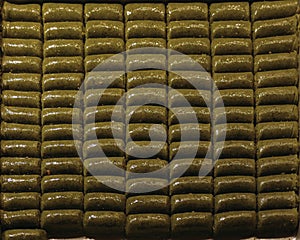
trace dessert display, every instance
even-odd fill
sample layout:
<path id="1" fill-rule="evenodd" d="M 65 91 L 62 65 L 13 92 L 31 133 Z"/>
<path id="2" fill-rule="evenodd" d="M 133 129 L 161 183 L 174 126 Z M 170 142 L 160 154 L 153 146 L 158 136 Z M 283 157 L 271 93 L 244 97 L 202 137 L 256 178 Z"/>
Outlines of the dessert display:
<path id="1" fill-rule="evenodd" d="M 142 1 L 52 1 L 6 0 L 1 3 L 1 52 L 0 91 L 1 95 L 0 154 L 1 185 L 0 204 L 0 227 L 3 240 L 38 240 L 76 238 L 101 239 L 200 239 L 291 238 L 296 236 L 299 225 L 299 59 L 298 0 L 260 1 Z"/>

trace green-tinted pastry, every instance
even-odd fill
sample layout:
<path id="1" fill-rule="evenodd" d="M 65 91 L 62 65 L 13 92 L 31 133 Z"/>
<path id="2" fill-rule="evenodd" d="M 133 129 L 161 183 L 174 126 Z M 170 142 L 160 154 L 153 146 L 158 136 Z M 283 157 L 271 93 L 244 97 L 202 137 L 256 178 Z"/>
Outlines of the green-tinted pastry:
<path id="1" fill-rule="evenodd" d="M 87 3 L 84 7 L 84 12 L 85 22 L 87 22 L 93 20 L 108 20 L 123 21 L 123 6 L 120 4 L 105 4 L 94 3 L 96 4 L 91 3 Z"/>
<path id="2" fill-rule="evenodd" d="M 252 72 L 247 72 L 243 73 L 214 73 L 213 75 L 213 79 L 216 86 L 219 90 L 224 89 L 229 89 L 233 88 L 238 89 L 249 89 L 253 88 L 253 76 Z"/>
<path id="3" fill-rule="evenodd" d="M 77 237 L 82 236 L 82 228 L 83 214 L 81 210 L 45 210 L 47 211 L 42 211 L 41 216 L 41 228 L 47 231 L 49 237 L 53 236 L 58 237 Z"/>
<path id="4" fill-rule="evenodd" d="M 212 55 L 229 55 L 234 54 L 232 55 L 238 54 L 242 55 L 243 54 L 252 54 L 252 43 L 251 39 L 239 38 L 216 38 L 212 40 L 211 51 L 212 49 Z"/>
<path id="5" fill-rule="evenodd" d="M 173 21 L 184 20 L 208 20 L 208 5 L 205 3 L 195 2 L 197 3 L 190 3 L 186 2 L 188 3 L 171 3 L 167 5 L 167 22 Z"/>
<path id="6" fill-rule="evenodd" d="M 38 57 L 20 56 L 3 56 L 2 61 L 2 70 L 3 72 L 14 73 L 41 73 L 42 71 L 42 59 Z"/>
<path id="7" fill-rule="evenodd" d="M 54 3 L 47 3 L 43 4 L 43 21 L 46 22 L 56 22 L 61 21 L 59 22 L 77 21 L 81 22 L 83 18 L 83 7 L 81 4 L 77 4 L 61 3 L 60 4 Z"/>
<path id="8" fill-rule="evenodd" d="M 167 104 L 167 92 L 165 88 L 146 87 L 144 88 L 140 87 L 142 88 L 137 88 L 131 89 L 126 92 L 126 105 L 129 106 L 142 106 L 146 104 L 154 104 L 164 106 L 168 105 Z"/>
<path id="9" fill-rule="evenodd" d="M 13 229 L 11 230 L 7 230 L 3 233 L 2 238 L 3 236 L 3 240 L 17 240 L 24 239 L 29 240 L 27 239 L 34 240 L 46 240 L 48 239 L 46 231 L 39 229 L 23 229 L 19 230 L 17 229 Z"/>
<path id="10" fill-rule="evenodd" d="M 167 75 L 165 71 L 159 70 L 139 70 L 141 71 L 137 71 L 129 72 L 127 74 L 127 87 L 130 88 L 134 88 L 141 85 L 146 84 L 160 84 L 165 86 L 167 83 Z"/>
<path id="11" fill-rule="evenodd" d="M 231 238 L 235 237 L 240 238 L 246 238 L 251 237 L 254 235 L 256 228 L 256 212 L 254 211 L 231 211 L 233 212 L 228 212 L 220 213 L 215 215 L 214 224 L 214 233 L 216 237 L 226 237 L 224 236 Z"/>
<path id="12" fill-rule="evenodd" d="M 254 124 L 248 123 L 229 123 L 227 124 L 219 124 L 215 126 L 214 131 L 214 136 L 216 141 L 221 141 L 225 139 L 228 140 L 245 140 L 254 141 L 255 135 L 255 131 Z"/>
<path id="13" fill-rule="evenodd" d="M 124 49 L 124 43 L 123 39 L 119 38 L 88 38 L 85 43 L 85 55 L 102 54 L 119 53 L 123 51 Z"/>
<path id="14" fill-rule="evenodd" d="M 75 101 L 81 97 L 80 92 L 79 92 L 75 90 L 54 90 L 50 91 L 47 91 L 42 94 L 41 103 L 42 101 L 42 108 L 52 108 L 69 107 L 73 107 Z"/>
<path id="15" fill-rule="evenodd" d="M 192 106 L 199 107 L 203 107 L 210 106 L 211 102 L 211 91 L 207 90 L 186 89 L 170 89 L 168 93 L 168 101 L 170 108 L 179 107 L 188 107 Z"/>
<path id="16" fill-rule="evenodd" d="M 257 146 L 257 157 L 259 158 L 263 157 L 282 156 L 286 155 L 297 154 L 298 152 L 298 142 L 296 138 L 287 138 L 283 139 L 278 139 L 262 140 L 258 141 Z"/>
<path id="17" fill-rule="evenodd" d="M 215 152 L 216 156 L 220 156 L 220 158 L 254 158 L 255 156 L 255 146 L 253 141 L 232 140 L 231 140 L 229 140 L 224 142 L 217 142 L 215 145 Z"/>
<path id="18" fill-rule="evenodd" d="M 217 21 L 212 23 L 211 24 L 211 37 L 214 38 L 223 38 L 221 37 L 228 38 L 250 38 L 251 36 L 251 23 L 248 21 Z"/>
<path id="19" fill-rule="evenodd" d="M 140 20 L 134 20 L 136 21 L 128 21 L 126 24 L 125 37 L 126 39 L 133 38 L 145 38 L 149 37 L 154 38 L 166 38 L 165 22 L 163 21 Z"/>
<path id="20" fill-rule="evenodd" d="M 166 40 L 162 38 L 131 38 L 126 41 L 126 50 L 132 50 L 131 54 L 132 53 L 136 52 L 132 49 L 145 48 L 166 48 Z M 149 49 L 149 52 L 153 53 L 156 51 L 153 49 Z M 147 49 L 142 50 L 145 51 L 147 51 Z"/>
<path id="21" fill-rule="evenodd" d="M 74 125 L 68 124 L 55 124 L 53 125 L 47 125 L 43 126 L 42 133 L 42 139 L 43 141 L 56 140 L 70 140 L 77 139 L 77 140 L 82 138 L 83 134 L 82 126 L 78 124 L 72 124 Z"/>
<path id="22" fill-rule="evenodd" d="M 245 20 L 245 21 L 249 20 L 250 16 L 249 7 L 249 3 L 247 2 L 240 2 L 236 3 L 228 2 L 223 2 L 219 3 L 214 3 L 210 5 L 210 20 L 213 21 L 235 20 Z"/>
<path id="23" fill-rule="evenodd" d="M 119 122 L 97 122 L 93 124 L 86 124 L 84 127 L 84 139 L 87 140 L 91 140 L 97 138 L 95 137 L 102 138 L 109 138 L 124 139 L 125 137 L 125 127 L 123 123 Z"/>
<path id="24" fill-rule="evenodd" d="M 219 194 L 215 196 L 215 205 L 214 205 L 216 213 L 232 211 L 241 211 L 243 210 L 248 211 L 252 210 L 255 211 L 256 209 L 256 197 L 255 193 L 227 193 L 225 194 Z"/>
<path id="25" fill-rule="evenodd" d="M 39 141 L 41 138 L 41 133 L 40 135 L 41 127 L 38 125 L 21 124 L 15 123 L 7 123 L 3 121 L 2 123 L 1 121 L 1 137 L 2 139 L 13 140 L 28 140 Z"/>
<path id="26" fill-rule="evenodd" d="M 225 113 L 223 108 L 215 108 L 214 111 L 214 120 L 215 124 L 226 123 L 226 122 L 231 123 L 253 123 L 254 119 L 254 111 L 253 107 L 225 107 Z"/>
<path id="27" fill-rule="evenodd" d="M 5 211 L 2 213 L 1 224 L 4 229 L 8 229 L 29 228 L 39 228 L 40 224 L 40 211 L 38 210 L 20 210 L 18 211 Z"/>
<path id="28" fill-rule="evenodd" d="M 133 123 L 128 125 L 127 129 L 126 136 L 127 139 L 131 139 L 133 141 L 163 141 L 166 139 L 167 129 L 166 125 L 162 124 L 140 123 L 142 124 L 137 123 Z"/>
<path id="29" fill-rule="evenodd" d="M 168 49 L 171 49 L 179 52 L 185 54 L 209 54 L 210 52 L 210 40 L 207 38 L 177 38 L 175 39 L 169 39 L 168 42 Z"/>
<path id="30" fill-rule="evenodd" d="M 211 155 L 211 145 L 209 141 L 186 141 L 182 142 L 172 142 L 169 147 L 169 159 L 171 160 L 175 158 L 175 159 L 186 158 L 194 157 L 199 158 L 210 157 Z"/>
<path id="31" fill-rule="evenodd" d="M 212 79 L 210 75 L 204 72 L 202 73 L 198 71 L 176 71 L 176 73 L 174 72 L 169 72 L 168 75 L 168 83 L 169 87 L 177 89 L 191 89 L 195 88 L 199 90 L 210 90 L 211 88 L 212 83 Z"/>
<path id="32" fill-rule="evenodd" d="M 191 158 L 193 159 L 180 159 L 172 160 L 170 163 L 170 179 L 177 178 L 183 176 L 202 176 L 211 175 L 211 171 L 213 167 L 211 159 L 195 158 Z"/>
<path id="33" fill-rule="evenodd" d="M 47 108 L 42 110 L 42 123 L 43 125 L 52 124 L 69 124 L 74 123 L 72 124 L 81 123 L 82 113 L 80 109 L 74 108 Z M 73 123 L 72 120 L 72 115 L 74 115 L 73 118 Z"/>
<path id="34" fill-rule="evenodd" d="M 112 54 L 102 54 L 98 55 L 90 55 L 85 57 L 84 62 L 85 69 L 86 73 L 91 71 L 95 72 L 100 71 L 123 71 L 125 67 L 124 58 L 125 57 L 121 54 L 116 55 Z"/>
<path id="35" fill-rule="evenodd" d="M 279 70 L 262 72 L 258 72 L 256 73 L 254 78 L 256 87 L 266 87 L 287 86 L 293 86 L 297 85 L 298 81 L 298 73 L 297 69 L 286 69 L 282 70 Z"/>
<path id="36" fill-rule="evenodd" d="M 171 212 L 172 214 L 188 212 L 211 212 L 213 208 L 213 195 L 211 194 L 180 194 L 176 195 L 171 196 Z"/>
<path id="37" fill-rule="evenodd" d="M 276 36 L 287 35 L 291 35 L 296 33 L 297 29 L 297 20 L 296 15 L 291 17 L 284 18 L 279 21 L 278 20 L 278 19 L 265 20 L 261 21 L 256 21 L 252 24 L 253 36 L 254 39 L 259 38 Z"/>
<path id="38" fill-rule="evenodd" d="M 103 176 L 89 176 L 84 178 L 84 192 L 85 194 L 95 192 L 100 192 L 115 193 L 124 192 L 125 190 L 125 179 L 124 177 L 114 176 L 115 177 L 102 175 Z"/>
<path id="39" fill-rule="evenodd" d="M 186 239 L 187 237 L 198 238 L 205 238 L 203 239 L 209 238 L 212 236 L 213 228 L 213 217 L 212 213 L 206 212 L 208 213 L 202 212 L 186 212 L 188 213 L 183 213 L 173 214 L 171 217 L 171 230 L 172 238 L 179 239 Z"/>
<path id="40" fill-rule="evenodd" d="M 101 71 L 100 73 L 98 72 L 91 72 L 87 74 L 86 75 L 84 82 L 84 86 L 85 90 L 91 89 L 106 88 L 125 88 L 125 80 L 124 75 L 122 71 L 118 71 L 110 72 Z"/>
<path id="41" fill-rule="evenodd" d="M 170 201 L 168 196 L 156 195 L 146 195 L 144 196 L 137 196 L 129 197 L 126 202 L 126 213 L 127 215 L 132 214 L 151 213 L 155 213 L 168 214 L 170 210 L 169 207 Z"/>
<path id="42" fill-rule="evenodd" d="M 168 237 L 169 234 L 170 220 L 169 216 L 165 214 L 160 214 L 148 213 L 146 214 L 136 214 L 128 215 L 126 223 L 126 234 L 129 238 L 133 238 L 142 237 L 146 235 L 151 235 L 156 237 L 157 238 L 164 238 Z"/>
<path id="43" fill-rule="evenodd" d="M 168 156 L 168 145 L 163 141 L 138 141 L 136 142 L 128 142 L 126 145 L 126 152 L 128 156 L 129 159 L 140 158 L 144 158 L 145 156 L 149 157 L 162 159 L 167 160 Z"/>
<path id="44" fill-rule="evenodd" d="M 286 36 L 279 36 L 263 38 L 259 38 L 257 39 L 253 42 L 254 46 L 254 55 L 260 54 L 288 52 L 297 51 L 298 39 L 296 35 L 288 35 Z"/>
<path id="45" fill-rule="evenodd" d="M 83 74 L 79 73 L 58 73 L 54 74 L 47 74 L 43 75 L 42 83 L 43 91 L 56 90 L 77 90 L 80 88 L 82 81 L 84 77 Z"/>
<path id="46" fill-rule="evenodd" d="M 83 167 L 82 166 L 82 162 L 80 158 L 69 158 L 65 157 L 63 158 L 53 158 L 43 159 L 41 166 L 42 171 L 42 175 L 48 175 L 67 174 L 76 174 L 81 175 Z"/>
<path id="47" fill-rule="evenodd" d="M 44 53 L 44 57 L 67 56 L 82 56 L 83 54 L 83 42 L 80 40 L 70 40 L 66 39 L 64 40 L 60 39 L 58 40 L 51 40 L 45 41 L 43 48 Z"/>
<path id="48" fill-rule="evenodd" d="M 40 194 L 38 193 L 32 192 L 29 192 L 25 193 L 2 193 L 1 202 L 2 209 L 7 211 L 11 211 L 29 209 L 39 209 L 40 207 Z"/>
<path id="49" fill-rule="evenodd" d="M 57 192 L 53 193 L 45 193 L 42 195 L 41 202 L 41 209 L 42 211 L 46 210 L 67 209 L 83 209 L 83 203 L 84 197 L 82 192 Z"/>
<path id="50" fill-rule="evenodd" d="M 273 70 L 286 69 L 297 68 L 298 62 L 297 52 L 292 52 L 290 53 L 284 53 L 264 54 L 255 56 L 254 61 L 254 72 L 267 71 Z"/>
<path id="51" fill-rule="evenodd" d="M 22 107 L 36 108 L 40 108 L 40 93 L 38 92 L 28 92 L 22 91 L 4 90 L 6 91 L 2 91 L 2 103 L 7 106 Z"/>
<path id="52" fill-rule="evenodd" d="M 144 177 L 146 178 L 136 178 L 130 179 L 126 181 L 126 190 L 127 196 L 146 194 L 157 195 L 168 195 L 168 180 L 166 179 L 152 178 L 148 178 Z"/>
<path id="53" fill-rule="evenodd" d="M 288 122 L 284 122 L 264 123 L 260 123 L 256 125 L 256 139 L 261 140 L 267 139 L 286 138 L 297 138 L 298 136 L 298 124 L 299 123 L 290 121 Z"/>
<path id="54" fill-rule="evenodd" d="M 193 71 L 203 71 L 203 69 L 207 71 L 210 71 L 211 67 L 211 57 L 208 55 L 203 54 L 201 55 L 191 55 L 187 56 L 177 55 L 171 55 L 168 59 L 168 63 L 169 71 L 173 71 L 173 72 L 190 70 Z"/>
<path id="55" fill-rule="evenodd" d="M 17 157 L 1 157 L 1 170 L 2 174 L 13 175 L 34 174 L 40 174 L 41 170 L 41 159 L 39 158 L 31 158 L 25 157 L 21 158 Z"/>
<path id="56" fill-rule="evenodd" d="M 285 1 L 271 2 L 273 1 L 265 2 L 254 2 L 251 6 L 251 13 L 252 21 L 262 20 L 269 19 L 274 19 L 288 17 L 293 15 L 296 14 L 297 10 L 298 2 L 295 0 L 287 0 L 289 1 Z"/>
<path id="57" fill-rule="evenodd" d="M 41 8 L 39 4 L 13 4 L 5 1 L 3 5 L 3 10 L 2 14 L 3 20 L 12 21 L 37 22 L 41 22 Z"/>
<path id="58" fill-rule="evenodd" d="M 84 103 L 86 107 L 88 107 L 100 105 L 122 105 L 125 99 L 121 97 L 124 95 L 124 89 L 113 88 L 109 88 L 107 89 L 90 89 L 85 91 L 84 99 Z"/>
<path id="59" fill-rule="evenodd" d="M 209 37 L 209 24 L 207 21 L 187 20 L 183 20 L 181 21 L 173 21 L 168 24 L 168 30 L 167 28 L 168 34 L 168 39 L 175 38 L 187 38 L 192 37 L 194 38 Z"/>
<path id="60" fill-rule="evenodd" d="M 199 140 L 210 140 L 211 135 L 210 128 L 210 124 L 198 124 L 192 123 L 194 124 L 179 124 L 173 125 L 169 127 L 169 134 L 168 138 L 169 142 L 172 142 L 184 140 L 198 140 L 194 137 L 196 136 L 195 132 L 198 132 L 199 136 Z"/>
<path id="61" fill-rule="evenodd" d="M 7 38 L 3 38 L 2 41 L 2 50 L 5 55 L 10 56 L 30 56 L 41 57 L 43 56 L 42 49 L 42 43 L 40 40 L 30 39 L 21 39 Z"/>
<path id="62" fill-rule="evenodd" d="M 255 177 L 251 176 L 224 176 L 220 177 L 216 177 L 214 180 L 214 192 L 216 196 L 216 194 L 229 193 L 255 193 L 256 187 L 256 181 Z"/>
<path id="63" fill-rule="evenodd" d="M 294 236 L 295 235 L 297 231 L 298 221 L 298 212 L 296 208 L 292 209 L 285 209 L 273 210 L 259 211 L 258 214 L 258 219 L 257 226 L 258 236 L 261 237 L 273 238 Z"/>
<path id="64" fill-rule="evenodd" d="M 224 56 L 214 56 L 212 60 L 212 67 L 214 72 L 251 72 L 253 67 L 253 59 L 251 55 L 226 55 Z"/>
<path id="65" fill-rule="evenodd" d="M 84 199 L 84 207 L 85 211 L 124 211 L 125 209 L 125 205 L 126 199 L 125 195 L 116 193 L 86 193 Z"/>
<path id="66" fill-rule="evenodd" d="M 256 109 L 256 119 L 257 123 L 264 122 L 288 121 L 298 121 L 298 107 L 295 105 L 271 105 L 267 106 L 257 106 Z"/>
<path id="67" fill-rule="evenodd" d="M 55 57 L 45 58 L 43 62 L 43 72 L 44 74 L 51 73 L 79 73 L 83 72 L 83 60 L 81 56 L 77 56 L 75 57 Z"/>
<path id="68" fill-rule="evenodd" d="M 41 146 L 41 156 L 44 158 L 67 157 L 77 157 L 78 155 L 77 149 L 81 149 L 81 141 L 75 140 L 54 140 L 52 141 L 44 141 Z"/>
<path id="69" fill-rule="evenodd" d="M 44 26 L 44 38 L 45 40 L 58 39 L 82 39 L 83 33 L 83 24 L 80 22 L 54 22 L 50 23 L 45 23 Z"/>
<path id="70" fill-rule="evenodd" d="M 164 4 L 150 3 L 143 3 L 142 7 L 139 3 L 133 3 L 131 4 L 126 4 L 124 9 L 125 21 L 138 20 L 149 20 L 164 21 L 165 19 L 165 6 Z"/>
<path id="71" fill-rule="evenodd" d="M 115 176 L 124 176 L 124 172 L 126 164 L 125 163 L 125 158 L 123 157 L 112 157 L 106 158 L 108 157 L 104 157 L 102 158 L 89 158 L 84 161 L 84 175 L 86 176 L 90 175 L 97 176 L 102 176 L 106 175 Z M 113 164 L 114 166 L 110 165 Z"/>
<path id="72" fill-rule="evenodd" d="M 261 158 L 257 160 L 257 176 L 260 176 L 278 174 L 296 173 L 298 172 L 299 162 L 297 155 L 289 155 L 289 156 L 269 157 L 265 158 Z"/>
<path id="73" fill-rule="evenodd" d="M 85 124 L 97 122 L 109 122 L 113 121 L 118 122 L 123 122 L 124 120 L 124 110 L 123 106 L 119 105 L 111 105 L 109 106 L 101 106 L 85 108 L 84 117 L 84 122 Z"/>
<path id="74" fill-rule="evenodd" d="M 13 157 L 31 157 L 36 158 L 40 157 L 40 142 L 36 141 L 22 140 L 2 140 L 1 143 L 1 154 L 2 156 Z"/>
<path id="75" fill-rule="evenodd" d="M 126 175 L 126 179 L 136 178 L 135 177 L 134 173 L 141 174 L 145 173 L 144 176 L 146 177 L 150 177 L 154 178 L 154 177 L 166 179 L 168 178 L 168 162 L 164 160 L 156 159 L 134 159 L 136 160 L 131 160 L 127 162 L 126 169 L 127 170 Z M 158 173 L 153 173 L 151 172 L 158 171 Z M 150 175 L 146 176 L 148 172 Z"/>
<path id="76" fill-rule="evenodd" d="M 89 38 L 107 38 L 105 37 L 112 38 L 123 38 L 124 34 L 124 23 L 120 21 L 101 20 L 94 20 L 92 21 L 88 21 L 86 24 L 86 37 Z"/>
<path id="77" fill-rule="evenodd" d="M 40 192 L 40 183 L 41 179 L 40 175 L 2 175 L 1 184 L 2 182 L 2 192 Z"/>
<path id="78" fill-rule="evenodd" d="M 85 141 L 83 145 L 83 155 L 84 159 L 88 158 L 97 157 L 105 157 L 103 156 L 110 157 L 121 157 L 125 154 L 123 153 L 125 147 L 124 145 L 124 141 L 121 139 L 101 139 L 97 140 L 93 140 Z M 103 150 L 101 151 L 103 152 L 99 152 L 99 149 Z"/>
<path id="79" fill-rule="evenodd" d="M 255 171 L 256 171 L 255 167 L 255 163 L 254 159 L 240 158 L 233 158 L 228 159 L 220 159 L 215 162 L 214 169 L 214 174 L 216 177 L 221 176 L 238 175 L 242 175 L 255 176 Z"/>
<path id="80" fill-rule="evenodd" d="M 76 175 L 67 174 L 63 175 L 56 175 L 44 176 L 42 179 L 41 183 L 41 187 L 42 193 L 53 192 L 60 192 L 69 191 L 67 192 L 74 191 L 79 191 L 79 192 L 83 190 L 83 177 L 80 175 Z"/>
<path id="81" fill-rule="evenodd" d="M 199 123 L 210 123 L 210 112 L 209 108 L 205 107 L 195 107 L 189 108 L 181 107 L 177 107 L 175 108 L 171 108 L 168 115 L 168 120 L 170 125 L 176 124 L 181 123 L 179 124 L 190 123 L 192 119 L 196 117 L 196 118 Z"/>
<path id="82" fill-rule="evenodd" d="M 298 90 L 296 86 L 291 86 L 289 87 L 282 87 L 262 88 L 258 88 L 256 91 L 256 105 L 280 104 L 296 104 L 298 101 Z"/>
<path id="83" fill-rule="evenodd" d="M 127 116 L 130 120 L 130 123 L 156 123 L 160 124 L 161 123 L 166 124 L 167 113 L 167 109 L 165 108 L 166 107 L 145 105 L 146 106 L 136 107 L 127 107 L 126 112 L 127 110 Z"/>
<path id="84" fill-rule="evenodd" d="M 98 236 L 107 237 L 115 237 L 120 238 L 124 236 L 124 233 L 126 217 L 124 213 L 123 212 L 107 211 L 89 211 L 84 214 L 83 223 L 83 225 L 84 231 L 87 237 L 100 237 Z"/>
<path id="85" fill-rule="evenodd" d="M 41 83 L 40 85 L 41 80 L 41 76 L 40 74 L 20 73 L 3 73 L 2 76 L 2 84 L 3 90 L 27 91 L 35 91 L 40 92 L 41 90 Z"/>
<path id="86" fill-rule="evenodd" d="M 215 106 L 223 106 L 221 105 L 228 106 L 253 106 L 254 104 L 254 93 L 252 89 L 225 89 L 223 90 L 219 90 L 218 94 L 217 94 L 213 97 Z"/>
<path id="87" fill-rule="evenodd" d="M 169 191 L 170 195 L 182 194 L 195 193 L 212 193 L 213 189 L 213 186 L 212 177 L 203 177 L 195 176 L 191 177 L 190 176 L 186 177 L 181 177 L 171 182 Z"/>
<path id="88" fill-rule="evenodd" d="M 291 192 L 280 192 L 272 193 L 274 192 L 268 193 L 261 193 L 257 195 L 257 198 L 258 210 L 278 209 L 295 208 L 298 206 L 298 197 L 294 191 L 289 191 Z"/>
<path id="89" fill-rule="evenodd" d="M 131 71 L 145 69 L 166 69 L 166 55 L 164 54 L 156 54 L 152 53 L 148 54 L 147 53 L 143 53 L 141 54 L 132 54 L 127 56 L 126 61 L 126 67 L 127 71 Z"/>
<path id="90" fill-rule="evenodd" d="M 3 38 L 8 38 L 29 39 L 37 39 L 42 40 L 42 27 L 41 23 L 28 22 L 22 21 L 16 21 L 12 22 L 4 21 L 2 23 L 2 32 Z"/>
<path id="91" fill-rule="evenodd" d="M 272 192 L 295 191 L 297 191 L 298 185 L 298 176 L 295 174 L 282 174 L 278 175 L 274 175 L 259 177 L 257 179 L 257 193 Z"/>

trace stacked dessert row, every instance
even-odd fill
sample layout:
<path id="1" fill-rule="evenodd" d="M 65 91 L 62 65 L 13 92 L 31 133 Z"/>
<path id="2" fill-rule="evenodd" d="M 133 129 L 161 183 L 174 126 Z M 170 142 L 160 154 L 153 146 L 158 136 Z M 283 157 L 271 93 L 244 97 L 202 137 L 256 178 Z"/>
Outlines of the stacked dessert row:
<path id="1" fill-rule="evenodd" d="M 127 162 L 126 189 L 127 193 L 126 208 L 127 219 L 126 222 L 126 235 L 129 238 L 140 238 L 155 233 L 164 238 L 168 237 L 170 220 L 169 215 L 168 176 L 167 166 L 168 162 L 168 146 L 166 142 L 167 120 L 167 92 L 166 85 L 167 79 L 166 70 L 166 56 L 159 51 L 150 49 L 155 47 L 166 48 L 165 6 L 161 4 L 154 5 L 145 3 L 142 8 L 137 4 L 127 4 L 124 9 L 125 21 L 125 34 L 127 55 L 126 65 L 127 79 L 126 108 L 126 142 Z M 136 48 L 147 48 L 141 50 Z"/>
<path id="2" fill-rule="evenodd" d="M 124 57 L 121 55 L 113 59 L 113 55 L 123 51 L 124 49 L 124 34 L 123 11 L 122 5 L 116 4 L 86 4 L 84 9 L 85 17 L 86 34 L 85 39 L 85 66 L 86 76 L 83 88 L 84 92 L 83 106 L 84 112 L 84 139 L 83 156 L 85 169 L 84 172 L 84 192 L 85 196 L 84 205 L 84 218 L 83 223 L 85 235 L 89 237 L 106 236 L 124 236 L 125 222 L 126 218 L 125 213 L 125 176 L 124 172 L 125 166 L 125 156 L 124 149 L 125 145 L 124 104 L 122 97 L 125 91 L 125 84 L 123 72 L 119 72 L 124 69 Z M 112 168 L 108 163 L 113 163 L 116 168 Z M 103 152 L 99 151 L 101 146 Z M 109 228 L 105 227 L 107 225 L 111 226 Z"/>
<path id="3" fill-rule="evenodd" d="M 42 239 L 46 239 L 46 232 L 40 229 L 41 167 L 41 129 L 40 125 L 41 117 L 41 112 L 40 108 L 43 47 L 41 15 L 41 6 L 37 4 L 33 4 L 24 6 L 15 5 L 5 2 L 3 6 L 3 30 L 2 49 L 3 53 L 2 64 L 2 81 L 1 130 L 1 207 L 3 211 L 1 215 L 1 224 L 4 239 L 17 239 L 24 235 L 27 239 L 31 237 Z"/>
<path id="4" fill-rule="evenodd" d="M 297 1 L 280 1 L 278 2 L 256 2 L 252 4 L 251 9 L 252 22 L 255 84 L 256 108 L 257 172 L 257 206 L 258 214 L 257 231 L 259 236 L 266 237 L 273 237 L 283 235 L 289 235 L 297 230 L 298 214 L 297 210 L 298 204 L 298 170 L 299 166 L 298 149 L 298 69 L 298 57 L 297 53 L 298 45 L 296 12 L 297 8 Z"/>
<path id="5" fill-rule="evenodd" d="M 170 185 L 169 194 L 171 198 L 171 231 L 172 237 L 177 238 L 193 237 L 197 236 L 203 238 L 212 236 L 213 228 L 213 179 L 210 175 L 212 167 L 212 156 L 210 116 L 211 104 L 211 77 L 205 72 L 210 70 L 211 65 L 209 31 L 208 10 L 207 4 L 201 3 L 192 3 L 182 4 L 170 3 L 167 7 L 167 18 L 169 61 L 168 90 L 169 121 L 170 175 Z"/>
<path id="6" fill-rule="evenodd" d="M 214 231 L 215 235 L 220 237 L 231 236 L 248 237 L 254 235 L 256 227 L 256 182 L 255 178 L 254 111 L 253 70 L 250 11 L 249 2 L 238 2 L 236 3 L 211 3 L 210 8 L 211 36 L 212 45 L 211 49 L 212 59 L 212 73 L 216 86 L 214 90 L 214 137 L 215 143 L 214 147 L 215 153 L 214 157 L 215 161 L 214 178 L 214 210 L 215 214 L 214 225 Z M 226 134 L 226 141 L 222 141 Z M 225 108 L 220 108 L 223 103 Z"/>
<path id="7" fill-rule="evenodd" d="M 62 236 L 67 232 L 77 235 L 82 232 L 83 200 L 83 189 L 82 162 L 78 156 L 77 149 L 81 149 L 82 142 L 81 141 L 82 132 L 81 119 L 73 121 L 72 117 L 73 111 L 76 115 L 81 116 L 81 109 L 73 106 L 79 87 L 84 76 L 83 57 L 83 46 L 82 35 L 83 25 L 82 21 L 83 15 L 83 6 L 74 4 L 66 4 L 62 6 L 52 3 L 45 3 L 42 7 L 44 45 L 43 50 L 44 57 L 43 64 L 42 93 L 41 103 L 42 113 L 41 119 L 42 131 L 42 140 L 41 155 L 42 159 L 41 172 L 42 176 L 41 189 L 42 193 L 41 206 L 41 227 L 46 230 L 49 236 Z"/>

